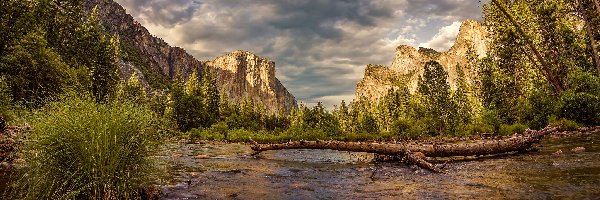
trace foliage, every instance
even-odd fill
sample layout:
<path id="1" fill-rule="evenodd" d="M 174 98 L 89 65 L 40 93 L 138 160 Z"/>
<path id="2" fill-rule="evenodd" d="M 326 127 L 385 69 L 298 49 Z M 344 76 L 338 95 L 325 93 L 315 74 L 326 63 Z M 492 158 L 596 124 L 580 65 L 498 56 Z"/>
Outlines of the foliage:
<path id="1" fill-rule="evenodd" d="M 37 112 L 30 121 L 33 128 L 22 149 L 28 162 L 24 169 L 24 175 L 16 190 L 25 192 L 24 198 L 29 199 L 123 199 L 140 198 L 140 189 L 149 185 L 154 166 L 152 157 L 155 152 L 159 139 L 157 135 L 157 124 L 153 112 L 143 106 L 120 102 L 102 104 L 98 104 L 89 97 L 67 97 L 58 102 L 48 104 L 41 112 Z"/>
<path id="2" fill-rule="evenodd" d="M 596 125 L 600 124 L 600 97 L 588 93 L 582 92 L 566 92 L 561 98 L 561 102 L 558 115 L 560 117 L 572 120 L 576 122 L 581 123 L 585 125 Z"/>
<path id="3" fill-rule="evenodd" d="M 41 107 L 45 101 L 50 100 L 65 91 L 67 86 L 71 87 L 83 93 L 88 92 L 92 93 L 98 102 L 106 100 L 112 93 L 118 80 L 117 61 L 119 54 L 118 45 L 118 39 L 107 34 L 98 20 L 96 9 L 87 16 L 83 15 L 83 1 L 72 1 L 68 0 L 46 1 L 37 0 L 29 1 L 6 0 L 1 3 L 2 15 L 0 19 L 0 32 L 2 39 L 0 46 L 0 75 L 6 75 L 10 86 L 14 100 L 21 102 L 30 107 Z"/>
<path id="4" fill-rule="evenodd" d="M 451 91 L 447 81 L 448 73 L 443 69 L 442 65 L 435 61 L 431 61 L 425 64 L 424 72 L 422 77 L 419 81 L 418 90 L 421 95 L 423 95 L 423 101 L 425 108 L 425 117 L 430 119 L 430 125 L 428 128 L 428 132 L 433 135 L 451 133 L 455 131 L 455 124 L 452 122 L 457 114 L 457 107 L 456 102 L 453 102 L 451 98 Z"/>
<path id="5" fill-rule="evenodd" d="M 126 83 L 122 81 L 117 85 L 116 95 L 117 99 L 122 100 L 127 100 L 133 102 L 137 104 L 146 104 L 147 98 L 148 98 L 146 92 L 144 88 L 141 84 L 138 76 L 137 73 L 133 73 Z"/>
<path id="6" fill-rule="evenodd" d="M 500 135 L 506 136 L 511 135 L 517 133 L 523 133 L 527 128 L 527 126 L 522 124 L 516 123 L 517 124 L 508 125 L 504 124 L 500 125 L 498 133 Z"/>
<path id="7" fill-rule="evenodd" d="M 203 110 L 204 108 L 203 118 L 201 119 L 203 127 L 209 127 L 213 124 L 216 123 L 219 118 L 219 112 L 220 94 L 218 90 L 215 76 L 208 67 L 205 67 L 202 76 L 202 81 L 200 87 L 200 94 Z"/>
<path id="8" fill-rule="evenodd" d="M 6 111 L 10 109 L 11 106 L 12 108 L 12 102 L 13 100 L 9 85 L 8 84 L 5 77 L 1 75 L 0 80 L 0 115 L 5 114 Z"/>
<path id="9" fill-rule="evenodd" d="M 574 121 L 563 118 L 558 119 L 554 116 L 550 118 L 549 122 L 551 127 L 559 127 L 564 130 L 569 131 L 573 131 L 582 126 L 582 125 Z"/>
<path id="10" fill-rule="evenodd" d="M 54 97 L 65 89 L 69 76 L 69 69 L 58 54 L 52 49 L 48 47 L 48 43 L 44 37 L 45 33 L 39 29 L 25 35 L 19 40 L 17 44 L 6 49 L 6 54 L 2 55 L 0 62 L 0 74 L 4 75 L 12 91 L 12 96 L 17 100 L 24 102 L 29 105 L 36 106 L 41 104 L 50 98 Z"/>

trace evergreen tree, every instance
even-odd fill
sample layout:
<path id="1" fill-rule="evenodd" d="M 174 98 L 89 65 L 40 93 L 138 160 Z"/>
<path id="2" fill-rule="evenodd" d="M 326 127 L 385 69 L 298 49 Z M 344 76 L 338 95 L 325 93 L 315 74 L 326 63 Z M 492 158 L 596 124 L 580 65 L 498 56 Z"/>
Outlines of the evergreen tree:
<path id="1" fill-rule="evenodd" d="M 425 64 L 423 76 L 419 79 L 418 89 L 419 93 L 423 95 L 423 99 L 427 118 L 431 121 L 429 128 L 429 132 L 434 135 L 439 134 L 445 134 L 454 130 L 451 123 L 456 114 L 456 106 L 451 99 L 451 92 L 450 87 L 447 82 L 447 72 L 445 72 L 441 64 L 436 61 L 430 61 Z"/>
<path id="2" fill-rule="evenodd" d="M 205 112 L 203 116 L 203 123 L 204 127 L 209 127 L 215 123 L 219 120 L 219 111 L 220 95 L 217 87 L 216 78 L 208 67 L 205 67 L 202 76 L 203 76 L 200 91 L 201 91 L 202 105 L 204 108 Z"/>
<path id="3" fill-rule="evenodd" d="M 352 123 L 349 111 L 349 109 L 344 100 L 342 100 L 339 106 L 339 108 L 336 108 L 333 113 L 334 116 L 337 121 L 339 128 L 340 126 L 340 131 L 344 133 L 351 133 L 352 131 Z"/>
<path id="4" fill-rule="evenodd" d="M 6 54 L 0 56 L 0 75 L 5 76 L 12 91 L 12 95 L 15 100 L 24 102 L 31 106 L 38 106 L 48 99 L 62 92 L 68 83 L 70 71 L 68 67 L 62 60 L 60 56 L 51 48 L 47 46 L 48 44 L 44 36 L 44 32 L 38 29 L 27 34 L 17 42 L 17 44 L 6 49 Z"/>
<path id="5" fill-rule="evenodd" d="M 454 92 L 452 96 L 452 100 L 457 107 L 456 122 L 458 126 L 462 126 L 466 125 L 470 123 L 472 118 L 472 104 L 468 96 L 470 89 L 466 81 L 464 72 L 461 66 L 457 64 L 456 68 L 458 77 L 457 82 L 457 88 Z"/>
<path id="6" fill-rule="evenodd" d="M 145 90 L 143 86 L 140 82 L 137 72 L 134 72 L 130 77 L 127 82 L 122 82 L 118 85 L 117 94 L 118 98 L 124 100 L 128 100 L 134 102 L 138 104 L 145 104 L 147 99 L 147 95 Z"/>

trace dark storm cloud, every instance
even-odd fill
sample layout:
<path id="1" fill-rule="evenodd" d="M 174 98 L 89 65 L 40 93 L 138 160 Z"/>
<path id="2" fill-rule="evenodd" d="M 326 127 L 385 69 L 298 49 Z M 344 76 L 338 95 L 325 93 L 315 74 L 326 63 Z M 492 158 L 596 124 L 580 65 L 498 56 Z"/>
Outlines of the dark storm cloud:
<path id="1" fill-rule="evenodd" d="M 411 16 L 420 17 L 430 17 L 448 19 L 473 19 L 480 20 L 482 11 L 481 7 L 483 4 L 488 2 L 488 0 L 406 0 L 407 9 L 407 14 Z"/>
<path id="2" fill-rule="evenodd" d="M 151 23 L 158 24 L 165 27 L 171 27 L 176 24 L 182 23 L 190 20 L 197 9 L 200 5 L 200 0 L 117 0 L 121 5 L 125 6 L 130 14 L 135 17 L 142 17 L 146 18 L 146 21 Z"/>
<path id="3" fill-rule="evenodd" d="M 481 14 L 481 4 L 474 0 L 256 0 L 252 1 L 244 0 L 115 0 L 127 8 L 130 13 L 153 33 L 174 45 L 183 47 L 198 59 L 210 59 L 228 52 L 240 49 L 247 50 L 275 61 L 277 76 L 282 82 L 299 100 L 311 104 L 322 100 L 328 107 L 344 98 L 349 102 L 356 84 L 362 77 L 364 68 L 367 64 L 391 64 L 395 47 L 400 44 L 417 45 L 431 40 L 440 27 L 469 18 L 479 19 Z"/>

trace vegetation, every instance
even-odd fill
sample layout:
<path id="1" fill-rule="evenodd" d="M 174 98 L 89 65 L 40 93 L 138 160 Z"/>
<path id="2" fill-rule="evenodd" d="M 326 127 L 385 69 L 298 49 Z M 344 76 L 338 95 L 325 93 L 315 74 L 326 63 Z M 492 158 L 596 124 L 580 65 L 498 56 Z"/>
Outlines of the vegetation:
<path id="1" fill-rule="evenodd" d="M 138 106 L 131 102 L 116 102 L 104 104 L 97 104 L 92 98 L 84 97 L 66 97 L 59 102 L 47 104 L 40 112 L 35 112 L 30 122 L 33 128 L 22 148 L 28 163 L 23 170 L 25 174 L 21 181 L 17 191 L 24 191 L 24 199 L 125 199 L 140 198 L 140 189 L 151 185 L 151 174 L 155 171 L 152 157 L 155 152 L 159 139 L 157 132 L 158 123 L 152 111 L 143 106 Z"/>
<path id="2" fill-rule="evenodd" d="M 196 69 L 187 77 L 179 73 L 173 82 L 162 72 L 150 69 L 152 63 L 130 44 L 122 43 L 117 36 L 108 34 L 99 20 L 97 8 L 85 15 L 83 1 L 5 0 L 0 4 L 0 116 L 11 122 L 16 114 L 26 119 L 32 128 L 22 148 L 26 162 L 21 171 L 23 176 L 14 188 L 16 197 L 31 199 L 126 199 L 140 197 L 140 189 L 151 184 L 154 151 L 166 135 L 195 140 L 220 140 L 236 142 L 280 142 L 292 140 L 339 140 L 343 141 L 400 140 L 428 137 L 453 137 L 484 133 L 509 135 L 531 129 L 540 129 L 549 125 L 574 130 L 579 126 L 600 126 L 600 62 L 597 45 L 600 15 L 589 0 L 572 2 L 554 0 L 520 1 L 494 0 L 484 7 L 484 22 L 490 33 L 491 49 L 487 57 L 480 59 L 470 55 L 466 66 L 456 66 L 458 76 L 453 86 L 449 85 L 448 74 L 438 62 L 430 61 L 425 64 L 416 91 L 410 91 L 406 77 L 388 77 L 395 85 L 378 101 L 359 99 L 349 103 L 343 101 L 331 111 L 319 103 L 312 107 L 302 105 L 288 113 L 281 111 L 269 111 L 255 99 L 233 102 L 226 91 L 219 91 L 214 70 L 206 67 Z M 149 88 L 136 73 L 119 82 L 119 60 L 136 65 L 148 80 Z M 466 81 L 466 72 L 477 75 L 474 80 Z M 31 115 L 16 111 L 27 110 Z"/>

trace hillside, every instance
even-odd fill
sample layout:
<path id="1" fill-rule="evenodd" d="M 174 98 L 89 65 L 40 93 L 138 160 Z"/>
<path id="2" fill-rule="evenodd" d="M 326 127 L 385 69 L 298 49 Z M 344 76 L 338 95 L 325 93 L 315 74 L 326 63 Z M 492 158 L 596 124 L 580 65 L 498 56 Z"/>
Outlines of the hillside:
<path id="1" fill-rule="evenodd" d="M 162 39 L 152 35 L 148 30 L 139 23 L 119 4 L 111 0 L 85 0 L 85 6 L 88 12 L 98 5 L 99 18 L 110 33 L 119 35 L 121 40 L 121 50 L 123 54 L 123 59 L 121 63 L 122 78 L 127 78 L 136 70 L 140 76 L 141 81 L 147 88 L 162 89 L 166 88 L 170 81 L 174 79 L 177 73 L 181 73 L 186 80 L 194 68 L 201 69 L 208 67 L 216 71 L 219 91 L 226 94 L 233 102 L 240 102 L 247 98 L 257 102 L 263 103 L 268 111 L 275 112 L 282 109 L 287 112 L 298 106 L 294 96 L 287 90 L 275 76 L 275 63 L 248 52 L 242 51 L 236 51 L 209 61 L 202 61 L 198 60 L 181 48 L 171 46 Z"/>

